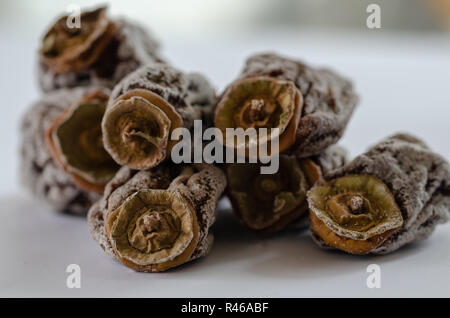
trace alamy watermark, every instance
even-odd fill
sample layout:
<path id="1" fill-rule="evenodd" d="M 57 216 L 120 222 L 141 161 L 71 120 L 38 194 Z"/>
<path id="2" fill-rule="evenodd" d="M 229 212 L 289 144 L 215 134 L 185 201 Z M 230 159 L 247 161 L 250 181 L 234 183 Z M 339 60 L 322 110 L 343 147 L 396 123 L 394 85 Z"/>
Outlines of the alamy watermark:
<path id="1" fill-rule="evenodd" d="M 370 264 L 369 266 L 368 264 L 366 271 L 371 274 L 367 277 L 366 282 L 367 287 L 371 289 L 376 288 L 378 289 L 381 288 L 381 269 L 380 265 L 374 264 Z"/>
<path id="2" fill-rule="evenodd" d="M 224 135 L 220 129 L 214 127 L 208 128 L 203 132 L 202 120 L 194 120 L 193 137 L 190 130 L 186 128 L 178 128 L 174 129 L 170 137 L 173 140 L 180 140 L 172 149 L 171 154 L 171 158 L 174 163 L 251 163 L 262 163 L 260 170 L 261 174 L 273 174 L 277 172 L 279 168 L 279 140 L 280 128 L 248 128 L 244 130 L 243 128 L 227 128 Z M 205 145 L 204 141 L 209 141 Z"/>
<path id="3" fill-rule="evenodd" d="M 80 29 L 81 27 L 81 8 L 79 5 L 75 4 L 71 4 L 69 5 L 68 5 L 66 10 L 68 14 L 66 21 L 66 24 L 67 28 L 72 29 Z"/>
<path id="4" fill-rule="evenodd" d="M 66 287 L 70 289 L 77 288 L 81 288 L 81 269 L 79 265 L 75 264 L 69 264 L 66 269 L 66 273 L 70 273 L 69 274 L 66 279 Z"/>
<path id="5" fill-rule="evenodd" d="M 366 11 L 369 14 L 366 20 L 366 24 L 367 28 L 372 29 L 380 29 L 381 27 L 381 9 L 380 5 L 376 4 L 371 4 L 367 6 Z"/>

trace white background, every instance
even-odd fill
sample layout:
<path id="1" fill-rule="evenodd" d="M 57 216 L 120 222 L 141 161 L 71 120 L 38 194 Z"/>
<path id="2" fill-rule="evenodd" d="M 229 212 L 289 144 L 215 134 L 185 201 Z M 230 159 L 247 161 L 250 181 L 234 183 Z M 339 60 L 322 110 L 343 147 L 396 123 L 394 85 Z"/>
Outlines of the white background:
<path id="1" fill-rule="evenodd" d="M 257 297 L 335 296 L 450 296 L 450 253 L 450 225 L 441 226 L 429 240 L 404 248 L 391 255 L 380 257 L 360 257 L 319 250 L 305 233 L 286 232 L 271 239 L 260 240 L 240 227 L 232 216 L 227 201 L 222 202 L 216 227 L 216 243 L 210 256 L 169 272 L 160 274 L 138 274 L 108 259 L 90 237 L 84 219 L 53 213 L 26 194 L 18 184 L 18 125 L 20 116 L 29 104 L 39 96 L 34 72 L 35 52 L 39 38 L 53 13 L 65 10 L 62 5 L 49 11 L 45 19 L 28 21 L 18 10 L 1 20 L 0 39 L 0 80 L 2 108 L 0 119 L 0 167 L 0 296 L 158 296 L 162 297 L 189 296 Z M 271 50 L 302 59 L 312 64 L 330 66 L 353 79 L 362 100 L 341 142 L 353 156 L 365 150 L 368 146 L 397 131 L 410 131 L 423 139 L 435 150 L 450 159 L 450 39 L 448 34 L 391 32 L 385 29 L 368 31 L 362 23 L 360 30 L 312 30 L 281 28 L 225 32 L 215 34 L 213 29 L 198 36 L 199 28 L 192 31 L 179 27 L 176 31 L 154 30 L 163 43 L 163 54 L 175 65 L 186 71 L 196 70 L 205 73 L 214 83 L 219 91 L 238 74 L 245 57 L 254 51 Z M 82 272 L 82 289 L 65 288 L 66 266 L 72 263 L 80 264 Z M 366 288 L 366 266 L 373 262 L 382 266 L 382 289 Z M 144 21 L 151 27 L 153 21 Z"/>

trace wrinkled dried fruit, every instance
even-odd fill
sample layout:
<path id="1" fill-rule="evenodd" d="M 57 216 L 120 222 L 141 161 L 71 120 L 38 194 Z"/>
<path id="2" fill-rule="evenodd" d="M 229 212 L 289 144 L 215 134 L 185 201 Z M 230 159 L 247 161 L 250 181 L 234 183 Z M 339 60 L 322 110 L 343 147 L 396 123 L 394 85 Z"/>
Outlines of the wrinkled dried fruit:
<path id="1" fill-rule="evenodd" d="M 41 61 L 55 73 L 60 74 L 71 72 L 77 72 L 91 65 L 95 62 L 112 39 L 117 28 L 115 24 L 106 17 L 106 8 L 103 7 L 90 11 L 83 12 L 80 17 L 81 27 L 72 27 L 67 26 L 68 16 L 61 17 L 47 33 L 44 37 L 40 51 L 41 55 Z"/>
<path id="2" fill-rule="evenodd" d="M 308 193 L 308 200 L 310 211 L 312 231 L 328 244 L 336 248 L 355 254 L 366 254 L 383 243 L 386 239 L 402 226 L 403 222 L 402 215 L 393 195 L 387 186 L 376 177 L 368 175 L 347 175 L 313 187 Z"/>
<path id="3" fill-rule="evenodd" d="M 120 260 L 126 265 L 137 270 L 142 266 L 147 271 L 162 271 L 181 264 L 189 260 L 198 242 L 198 236 L 199 230 L 195 212 L 189 204 L 180 194 L 166 190 L 142 189 L 130 197 L 109 217 L 106 228 L 110 241 Z"/>
<path id="4" fill-rule="evenodd" d="M 112 93 L 103 120 L 102 125 L 105 147 L 116 162 L 134 169 L 143 170 L 155 167 L 169 157 L 173 146 L 179 141 L 171 139 L 171 135 L 174 130 L 181 127 L 191 129 L 195 120 L 201 120 L 205 122 L 210 115 L 215 101 L 214 89 L 205 78 L 197 74 L 185 74 L 169 65 L 160 63 L 154 63 L 142 67 L 130 74 L 117 84 Z"/>
<path id="5" fill-rule="evenodd" d="M 42 43 L 38 54 L 38 66 L 37 70 L 39 85 L 44 92 L 49 92 L 56 89 L 85 86 L 99 86 L 112 89 L 117 83 L 127 75 L 143 65 L 156 62 L 162 62 L 159 52 L 159 43 L 139 25 L 122 18 L 114 19 L 107 16 L 106 8 L 100 8 L 95 10 L 81 12 L 80 19 L 80 28 L 76 24 L 77 20 L 74 15 L 61 17 L 43 37 Z"/>
<path id="6" fill-rule="evenodd" d="M 216 109 L 215 116 L 215 125 L 225 134 L 227 128 L 268 127 L 280 127 L 279 152 L 287 151 L 299 158 L 306 158 L 320 154 L 341 138 L 356 106 L 358 99 L 351 82 L 341 75 L 329 70 L 312 67 L 300 61 L 283 57 L 275 54 L 255 54 L 247 59 L 240 75 L 225 91 Z M 264 145 L 266 141 L 263 137 L 257 140 L 259 145 Z M 225 139 L 225 144 L 229 144 L 232 140 Z M 252 156 L 252 152 L 247 151 L 247 156 Z M 249 142 L 244 145 L 253 148 Z M 273 139 L 276 135 L 272 135 L 268 139 Z"/>
<path id="7" fill-rule="evenodd" d="M 120 164 L 127 165 L 134 169 L 146 169 L 156 166 L 164 160 L 170 153 L 175 141 L 170 140 L 171 132 L 176 128 L 183 126 L 183 122 L 180 116 L 171 105 L 159 96 L 151 92 L 140 89 L 136 89 L 128 92 L 115 100 L 111 107 L 109 107 L 104 117 L 103 124 L 104 140 L 108 150 L 116 161 Z"/>
<path id="8" fill-rule="evenodd" d="M 294 156 L 280 155 L 280 166 L 278 172 L 274 174 L 260 174 L 260 164 L 230 164 L 226 167 L 229 189 L 229 195 L 235 211 L 246 226 L 253 230 L 263 234 L 270 234 L 282 228 L 293 221 L 297 219 L 307 211 L 306 196 L 306 192 L 309 188 L 310 184 L 314 184 L 317 180 L 316 170 L 321 169 L 309 159 L 302 159 L 301 162 L 309 162 L 301 164 Z M 309 170 L 304 171 L 302 167 Z"/>
<path id="9" fill-rule="evenodd" d="M 68 172 L 63 166 L 54 159 L 60 155 L 52 152 L 49 143 L 49 129 L 58 118 L 64 118 L 71 113 L 67 110 L 77 105 L 91 94 L 110 95 L 108 90 L 92 86 L 55 90 L 44 95 L 30 106 L 24 114 L 20 128 L 21 134 L 21 141 L 20 172 L 21 182 L 32 192 L 34 196 L 49 204 L 52 210 L 82 215 L 86 214 L 92 204 L 99 200 L 100 196 L 97 192 L 83 189 L 76 183 L 74 174 Z"/>
<path id="10" fill-rule="evenodd" d="M 204 164 L 182 167 L 165 163 L 153 169 L 142 171 L 132 170 L 126 166 L 121 168 L 105 189 L 103 197 L 99 202 L 93 205 L 88 214 L 88 224 L 92 236 L 108 255 L 119 260 L 125 265 L 137 271 L 148 272 L 160 272 L 206 255 L 210 251 L 213 241 L 213 237 L 209 230 L 215 220 L 217 203 L 226 185 L 225 175 L 219 168 Z"/>
<path id="11" fill-rule="evenodd" d="M 343 191 L 339 197 L 337 192 L 333 200 L 324 199 L 320 191 L 329 191 L 320 186 L 307 194 L 311 209 L 312 237 L 319 246 L 326 248 L 333 247 L 359 254 L 384 254 L 392 252 L 409 243 L 426 239 L 432 234 L 438 224 L 447 222 L 450 218 L 450 166 L 443 157 L 429 149 L 423 141 L 409 134 L 401 133 L 387 138 L 371 148 L 365 153 L 356 157 L 352 161 L 325 173 L 325 180 L 331 180 L 322 185 L 328 187 L 342 178 L 351 182 L 344 182 L 349 191 Z M 357 195 L 361 188 L 366 195 L 358 199 Z M 364 211 L 374 211 L 369 213 L 358 213 L 358 208 Z M 324 201 L 329 201 L 328 206 L 324 206 Z M 352 207 L 357 213 L 351 213 Z M 401 219 L 397 210 L 401 210 Z M 327 209 L 334 212 L 326 213 Z M 344 196 L 348 192 L 349 196 Z"/>
<path id="12" fill-rule="evenodd" d="M 295 133 L 301 113 L 303 102 L 302 95 L 292 82 L 274 78 L 261 76 L 263 77 L 246 78 L 235 82 L 225 92 L 216 108 L 215 115 L 215 126 L 222 131 L 224 138 L 224 145 L 237 148 L 244 146 L 248 149 L 250 142 L 259 145 L 268 143 L 277 136 L 279 137 L 279 153 L 290 147 L 295 141 Z M 252 128 L 268 128 L 267 136 L 257 136 L 257 140 L 244 140 L 236 142 L 233 136 L 227 136 L 226 128 L 241 128 L 245 129 Z M 272 133 L 270 128 L 278 128 Z"/>
<path id="13" fill-rule="evenodd" d="M 119 167 L 112 159 L 103 147 L 101 128 L 101 122 L 106 106 L 108 96 L 101 91 L 96 91 L 86 96 L 81 100 L 67 109 L 53 121 L 46 133 L 46 140 L 54 160 L 68 173 L 73 177 L 74 181 L 79 187 L 88 191 L 94 191 L 102 193 L 105 185 L 112 178 Z"/>

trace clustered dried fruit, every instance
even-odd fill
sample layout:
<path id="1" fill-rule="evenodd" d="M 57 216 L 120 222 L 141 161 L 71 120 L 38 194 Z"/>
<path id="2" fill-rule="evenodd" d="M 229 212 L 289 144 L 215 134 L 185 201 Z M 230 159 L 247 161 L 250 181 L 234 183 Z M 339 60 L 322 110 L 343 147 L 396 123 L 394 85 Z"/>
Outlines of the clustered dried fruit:
<path id="1" fill-rule="evenodd" d="M 128 147 L 130 158 L 150 156 L 141 160 L 151 162 L 145 168 L 157 165 L 167 157 L 174 142 L 169 139 L 169 133 L 177 127 L 191 127 L 194 119 L 209 119 L 215 99 L 215 92 L 206 79 L 197 74 L 185 74 L 161 62 L 156 54 L 157 44 L 142 29 L 128 22 L 110 19 L 106 14 L 106 8 L 83 12 L 80 18 L 81 28 L 70 28 L 67 23 L 68 16 L 61 17 L 45 35 L 39 53 L 40 68 L 39 79 L 45 94 L 42 99 L 31 106 L 24 118 L 22 126 L 22 179 L 34 193 L 52 205 L 55 210 L 73 213 L 84 214 L 103 192 L 105 186 L 112 178 L 123 163 L 110 155 L 108 151 L 115 148 L 115 143 L 106 149 L 105 142 L 110 145 L 110 138 L 119 137 Z M 123 79 L 110 97 L 110 88 Z M 145 64 L 149 66 L 143 67 L 130 77 L 125 77 Z M 121 114 L 122 105 L 130 112 L 125 115 Z M 111 119 L 118 121 L 116 127 L 110 127 Z M 108 105 L 108 100 L 115 107 L 113 112 Z M 124 129 L 115 136 L 115 128 Z M 122 150 L 123 143 L 117 148 Z M 154 151 L 155 159 L 151 158 Z M 134 85 L 134 89 L 127 85 Z"/>
<path id="2" fill-rule="evenodd" d="M 111 173 L 104 174 L 103 164 L 109 162 L 99 140 L 101 118 L 98 114 L 104 106 L 104 99 L 109 93 L 108 89 L 80 87 L 71 89 L 61 89 L 48 93 L 30 107 L 24 116 L 21 126 L 22 139 L 21 150 L 21 178 L 23 183 L 38 197 L 50 204 L 55 210 L 81 214 L 86 213 L 89 208 L 100 196 L 92 187 L 100 187 L 109 180 Z M 85 119 L 93 126 L 83 126 Z M 49 147 L 49 142 L 54 144 L 54 148 Z M 112 163 L 111 170 L 117 169 Z M 100 176 L 100 182 L 95 178 Z M 67 141 L 67 137 L 74 139 Z M 100 96 L 98 100 L 93 97 Z M 81 112 L 75 112 L 81 108 Z M 91 167 L 94 162 L 98 163 Z M 92 113 L 88 110 L 92 109 Z"/>
<path id="3" fill-rule="evenodd" d="M 226 128 L 278 128 L 268 133 L 269 137 L 258 136 L 257 144 L 262 145 L 278 137 L 279 141 L 279 151 L 283 152 L 287 150 L 300 158 L 304 158 L 319 154 L 340 139 L 355 108 L 358 98 L 350 81 L 331 71 L 323 69 L 316 69 L 298 61 L 292 60 L 273 54 L 259 54 L 251 57 L 247 60 L 240 76 L 225 90 L 215 110 L 215 126 L 221 130 L 224 136 L 224 144 L 231 147 L 232 138 L 227 137 Z M 246 140 L 244 145 L 248 148 L 252 140 Z M 235 142 L 234 148 L 243 146 Z"/>
<path id="4" fill-rule="evenodd" d="M 409 243 L 427 238 L 433 231 L 437 224 L 445 222 L 450 218 L 450 168 L 445 159 L 430 150 L 421 140 L 406 134 L 397 134 L 383 141 L 364 154 L 357 157 L 351 162 L 325 175 L 325 180 L 308 192 L 308 198 L 313 236 L 318 244 L 323 247 L 331 247 L 355 254 L 383 254 L 391 252 Z"/>
<path id="5" fill-rule="evenodd" d="M 238 79 L 231 83 L 217 102 L 214 89 L 203 76 L 193 73 L 186 74 L 163 62 L 157 55 L 157 44 L 141 28 L 123 20 L 113 20 L 107 17 L 105 7 L 81 13 L 81 28 L 72 29 L 66 23 L 67 17 L 60 18 L 44 36 L 39 53 L 39 81 L 45 95 L 30 107 L 22 121 L 21 172 L 23 181 L 37 197 L 44 199 L 56 210 L 82 214 L 89 209 L 88 222 L 91 235 L 108 255 L 136 271 L 161 272 L 206 255 L 211 248 L 213 237 L 209 230 L 215 220 L 217 203 L 226 187 L 235 212 L 245 226 L 260 234 L 271 234 L 287 226 L 309 218 L 313 238 L 322 247 L 339 249 L 354 254 L 381 254 L 391 252 L 406 244 L 429 237 L 436 225 L 450 219 L 450 165 L 417 138 L 404 134 L 394 135 L 347 164 L 345 149 L 333 145 L 340 139 L 355 108 L 358 98 L 350 81 L 331 71 L 312 68 L 300 62 L 271 54 L 261 54 L 250 57 Z M 271 128 L 268 136 L 257 135 L 256 146 L 268 146 L 279 137 L 279 151 L 268 155 L 279 155 L 279 170 L 274 174 L 260 174 L 261 163 L 227 164 L 221 169 L 209 164 L 177 165 L 167 159 L 177 140 L 171 140 L 171 133 L 178 128 L 193 128 L 194 120 L 202 120 L 205 129 L 213 123 L 224 135 L 223 146 L 249 149 L 252 139 L 231 145 L 226 128 Z"/>
<path id="6" fill-rule="evenodd" d="M 117 84 L 112 93 L 102 124 L 105 147 L 116 162 L 134 169 L 145 170 L 156 166 L 169 157 L 172 147 L 178 141 L 169 139 L 174 129 L 182 127 L 189 129 L 193 127 L 194 120 L 204 120 L 211 114 L 215 101 L 215 93 L 213 88 L 203 76 L 195 73 L 185 74 L 167 64 L 155 63 L 143 67 L 130 74 Z"/>
<path id="7" fill-rule="evenodd" d="M 260 234 L 267 235 L 282 229 L 286 226 L 299 220 L 307 215 L 308 208 L 306 198 L 306 192 L 322 177 L 322 173 L 330 169 L 342 166 L 346 159 L 346 151 L 342 148 L 335 146 L 326 150 L 322 155 L 309 158 L 300 159 L 292 155 L 279 155 L 279 170 L 274 174 L 260 174 L 260 164 L 254 163 L 242 164 L 238 163 L 226 165 L 225 169 L 228 183 L 228 195 L 233 205 L 233 209 L 241 221 L 250 229 Z"/>
<path id="8" fill-rule="evenodd" d="M 169 269 L 205 255 L 209 252 L 213 239 L 209 229 L 215 220 L 217 203 L 226 185 L 226 179 L 222 170 L 211 165 L 178 166 L 166 161 L 174 142 L 168 138 L 177 127 L 192 128 L 194 120 L 199 119 L 210 125 L 215 98 L 215 91 L 204 77 L 196 73 L 185 74 L 162 62 L 156 55 L 156 44 L 143 30 L 127 22 L 109 20 L 104 8 L 81 13 L 81 29 L 71 29 L 66 24 L 67 17 L 62 17 L 45 35 L 40 52 L 40 83 L 46 94 L 27 111 L 22 124 L 22 178 L 36 195 L 51 204 L 55 210 L 84 214 L 90 208 L 89 225 L 93 237 L 107 253 L 136 271 L 157 272 Z M 130 168 L 146 170 L 139 172 Z M 113 92 L 108 91 L 115 85 Z"/>
<path id="9" fill-rule="evenodd" d="M 245 154 L 250 157 L 252 145 L 268 147 L 267 154 L 273 155 L 271 144 L 277 136 L 280 156 L 280 169 L 275 175 L 265 175 L 260 173 L 259 164 L 232 164 L 226 166 L 229 194 L 235 212 L 247 227 L 260 233 L 270 234 L 300 219 L 307 212 L 306 192 L 321 178 L 323 167 L 316 162 L 322 157 L 321 163 L 326 166 L 326 160 L 338 161 L 343 164 L 344 155 L 335 153 L 330 146 L 339 140 L 356 106 L 357 98 L 350 81 L 330 71 L 312 68 L 302 63 L 273 54 L 260 54 L 249 57 L 240 76 L 226 88 L 219 101 L 215 110 L 215 126 L 221 130 L 224 137 L 223 143 L 226 147 L 245 148 Z M 268 128 L 267 136 L 260 135 L 241 140 L 227 134 L 227 128 Z"/>
<path id="10" fill-rule="evenodd" d="M 61 17 L 50 28 L 43 37 L 39 53 L 39 61 L 38 65 L 39 81 L 42 90 L 46 92 L 60 88 L 93 85 L 111 88 L 125 76 L 139 67 L 149 63 L 162 61 L 158 52 L 158 43 L 141 27 L 123 19 L 111 20 L 106 13 L 106 8 L 102 7 L 94 10 L 82 12 L 80 19 L 80 27 L 72 27 L 67 24 L 68 16 Z"/>
<path id="11" fill-rule="evenodd" d="M 109 256 L 119 260 L 126 266 L 138 271 L 149 272 L 160 272 L 206 255 L 211 248 L 213 237 L 209 230 L 216 217 L 216 205 L 226 185 L 226 178 L 221 170 L 211 165 L 197 165 L 181 167 L 163 164 L 153 169 L 145 171 L 138 171 L 123 167 L 108 185 L 101 200 L 90 209 L 88 216 L 89 227 L 93 237 Z"/>

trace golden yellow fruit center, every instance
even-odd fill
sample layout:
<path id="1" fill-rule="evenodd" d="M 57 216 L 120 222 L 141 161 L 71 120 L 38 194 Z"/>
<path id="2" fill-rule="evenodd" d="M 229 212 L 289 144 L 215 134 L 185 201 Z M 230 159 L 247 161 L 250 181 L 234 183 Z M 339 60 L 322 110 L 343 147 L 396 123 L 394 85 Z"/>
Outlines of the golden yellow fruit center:
<path id="1" fill-rule="evenodd" d="M 179 218 L 170 209 L 158 210 L 151 209 L 142 214 L 137 220 L 135 224 L 129 226 L 135 226 L 129 233 L 129 239 L 130 245 L 144 253 L 152 253 L 173 246 L 178 237 L 181 232 L 181 223 Z"/>
<path id="2" fill-rule="evenodd" d="M 325 225 L 340 236 L 356 240 L 366 240 L 401 226 L 403 222 L 402 214 L 398 206 L 392 193 L 386 184 L 375 176 L 361 174 L 363 175 L 348 175 L 331 180 L 315 186 L 308 193 L 308 201 L 311 212 L 315 214 Z"/>
<path id="3" fill-rule="evenodd" d="M 80 133 L 78 143 L 83 154 L 93 160 L 100 162 L 108 161 L 111 157 L 109 155 L 105 150 L 103 144 L 102 134 L 100 125 L 96 125 L 91 127 L 84 130 Z"/>

